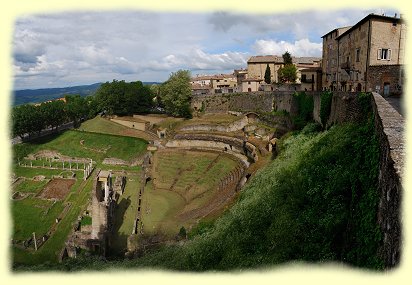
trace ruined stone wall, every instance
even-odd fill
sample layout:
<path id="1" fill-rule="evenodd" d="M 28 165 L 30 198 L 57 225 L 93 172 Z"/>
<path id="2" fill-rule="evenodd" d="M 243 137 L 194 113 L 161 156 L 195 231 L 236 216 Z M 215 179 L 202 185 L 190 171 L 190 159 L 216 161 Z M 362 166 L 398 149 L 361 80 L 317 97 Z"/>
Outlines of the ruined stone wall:
<path id="1" fill-rule="evenodd" d="M 248 124 L 248 120 L 247 117 L 243 116 L 238 118 L 240 119 L 236 121 L 227 125 L 197 125 L 192 125 L 180 128 L 180 131 L 207 131 L 212 132 L 210 131 L 225 132 L 234 132 L 242 129 Z"/>
<path id="2" fill-rule="evenodd" d="M 401 224 L 400 213 L 402 193 L 402 185 L 404 157 L 404 142 L 403 138 L 404 132 L 404 120 L 401 116 L 383 97 L 376 93 L 373 93 L 373 100 L 372 105 L 375 112 L 375 129 L 378 136 L 381 151 L 380 152 L 379 175 L 378 190 L 380 193 L 380 199 L 378 213 L 378 222 L 384 235 L 384 243 L 381 250 L 386 267 L 390 268 L 399 264 L 401 247 Z"/>
<path id="3" fill-rule="evenodd" d="M 230 154 L 235 156 L 242 161 L 247 168 L 249 165 L 248 158 L 254 161 L 258 159 L 256 147 L 252 144 L 241 139 L 232 137 L 227 137 L 218 135 L 204 134 L 179 134 L 174 137 L 174 139 L 167 142 L 166 147 L 177 148 L 185 148 L 189 149 L 193 148 L 202 149 L 210 149 L 219 150 Z"/>
<path id="4" fill-rule="evenodd" d="M 95 178 L 94 178 L 92 194 L 92 228 L 91 239 L 100 239 L 104 237 L 102 235 L 106 230 L 108 222 L 108 210 L 106 206 L 101 202 L 103 200 L 101 188 L 101 182 L 98 181 L 98 175 L 100 171 L 98 171 Z"/>

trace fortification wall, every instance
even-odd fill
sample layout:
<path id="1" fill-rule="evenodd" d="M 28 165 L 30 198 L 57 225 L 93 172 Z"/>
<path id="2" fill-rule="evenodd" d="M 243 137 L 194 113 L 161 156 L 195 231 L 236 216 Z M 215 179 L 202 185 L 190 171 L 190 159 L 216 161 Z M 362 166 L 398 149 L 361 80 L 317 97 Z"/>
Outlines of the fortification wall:
<path id="1" fill-rule="evenodd" d="M 404 132 L 404 120 L 400 114 L 379 94 L 373 92 L 373 100 L 372 105 L 375 112 L 375 129 L 378 136 L 380 147 L 379 177 L 378 190 L 380 193 L 380 199 L 378 213 L 378 222 L 384 235 L 384 243 L 382 249 L 382 253 L 386 267 L 393 267 L 399 264 L 401 247 L 401 224 L 400 213 L 402 193 L 402 179 L 404 175 L 403 169 L 404 161 L 404 151 L 405 143 L 403 138 Z"/>

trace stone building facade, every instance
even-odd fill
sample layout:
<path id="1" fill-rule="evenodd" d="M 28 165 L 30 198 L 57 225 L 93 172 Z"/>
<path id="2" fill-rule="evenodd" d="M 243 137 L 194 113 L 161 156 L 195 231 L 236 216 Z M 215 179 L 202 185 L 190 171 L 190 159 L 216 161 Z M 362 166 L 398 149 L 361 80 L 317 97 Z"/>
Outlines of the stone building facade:
<path id="1" fill-rule="evenodd" d="M 404 22 L 401 18 L 370 14 L 364 18 L 353 26 L 344 28 L 336 29 L 323 36 L 323 87 L 330 90 L 349 91 L 379 91 L 381 94 L 388 95 L 402 88 L 402 66 L 404 62 L 406 27 Z M 390 69 L 390 76 L 378 75 L 383 72 L 379 66 Z M 380 78 L 379 83 L 376 78 Z"/>
<path id="2" fill-rule="evenodd" d="M 303 91 L 320 91 L 322 88 L 322 71 L 321 67 L 312 67 L 310 68 L 304 68 L 300 70 L 300 82 L 301 84 L 300 89 Z"/>
<path id="3" fill-rule="evenodd" d="M 283 59 L 281 56 L 271 55 L 260 55 L 256 56 L 252 56 L 247 63 L 247 68 L 248 72 L 247 77 L 248 79 L 259 80 L 263 82 L 267 66 L 269 66 L 271 74 L 271 82 L 278 82 L 278 71 L 283 65 Z"/>
<path id="4" fill-rule="evenodd" d="M 337 90 L 337 80 L 338 64 L 337 66 L 338 58 L 338 43 L 335 39 L 351 27 L 341 27 L 343 28 L 338 28 L 331 31 L 323 36 L 322 37 L 323 41 L 322 60 L 322 87 L 331 90 Z"/>

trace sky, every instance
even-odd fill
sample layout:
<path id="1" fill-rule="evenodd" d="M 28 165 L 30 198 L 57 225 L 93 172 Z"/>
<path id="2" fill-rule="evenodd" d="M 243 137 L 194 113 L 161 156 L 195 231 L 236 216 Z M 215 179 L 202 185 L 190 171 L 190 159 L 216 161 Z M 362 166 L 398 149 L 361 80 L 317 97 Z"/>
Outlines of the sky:
<path id="1" fill-rule="evenodd" d="M 372 9 L 353 9 L 321 11 L 311 10 L 287 13 L 253 14 L 219 11 L 198 13 L 156 12 L 138 10 L 93 12 L 68 12 L 28 15 L 19 18 L 15 21 L 12 43 L 13 69 L 13 90 L 72 86 L 117 80 L 163 82 L 174 72 L 180 69 L 190 70 L 193 76 L 206 74 L 231 73 L 235 69 L 246 68 L 248 59 L 254 55 L 281 55 L 287 50 L 294 56 L 322 56 L 322 36 L 335 28 L 353 25 L 370 13 L 385 14 L 391 17 L 398 11 L 375 8 Z"/>

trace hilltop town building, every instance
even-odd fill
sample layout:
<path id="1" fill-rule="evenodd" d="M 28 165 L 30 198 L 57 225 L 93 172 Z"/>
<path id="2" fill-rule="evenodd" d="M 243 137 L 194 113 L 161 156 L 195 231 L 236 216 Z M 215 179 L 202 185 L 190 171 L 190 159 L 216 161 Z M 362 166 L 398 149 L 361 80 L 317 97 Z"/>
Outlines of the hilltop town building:
<path id="1" fill-rule="evenodd" d="M 400 94 L 402 89 L 403 81 L 403 72 L 406 26 L 401 18 L 370 14 L 353 26 L 336 29 L 323 36 L 323 65 L 322 69 L 324 89 L 347 91 L 375 91 L 384 95 L 395 94 Z"/>
<path id="2" fill-rule="evenodd" d="M 232 74 L 218 74 L 216 75 L 206 75 L 193 77 L 191 80 L 191 84 L 192 94 L 197 95 L 203 95 L 219 93 L 229 93 L 238 92 L 238 86 L 239 84 L 236 75 Z"/>
<path id="3" fill-rule="evenodd" d="M 318 91 L 322 90 L 322 68 L 320 67 L 311 67 L 307 68 L 302 68 L 300 71 L 300 75 L 301 90 L 306 91 Z"/>
<path id="4" fill-rule="evenodd" d="M 211 77 L 211 87 L 213 91 L 213 93 L 233 93 L 237 86 L 237 79 L 235 75 L 233 74 L 218 74 L 220 75 L 215 75 Z"/>
<path id="5" fill-rule="evenodd" d="M 247 75 L 242 80 L 242 92 L 252 92 L 260 90 L 270 91 L 283 88 L 279 86 L 275 87 L 264 84 L 264 76 L 268 65 L 269 66 L 271 75 L 271 83 L 279 83 L 278 73 L 280 68 L 284 66 L 283 57 L 274 55 L 266 55 L 252 56 L 248 61 Z M 320 79 L 317 74 L 317 68 L 319 68 L 321 63 L 321 58 L 313 57 L 292 57 L 292 63 L 296 66 L 297 72 L 297 79 L 293 88 L 304 90 L 304 87 L 308 90 L 318 90 L 321 83 L 317 83 Z M 314 80 L 308 85 L 304 84 L 306 87 L 299 86 L 302 76 L 307 84 L 309 81 Z M 313 71 L 314 76 L 312 79 L 312 73 L 309 71 Z M 304 75 L 300 74 L 304 69 Z"/>

